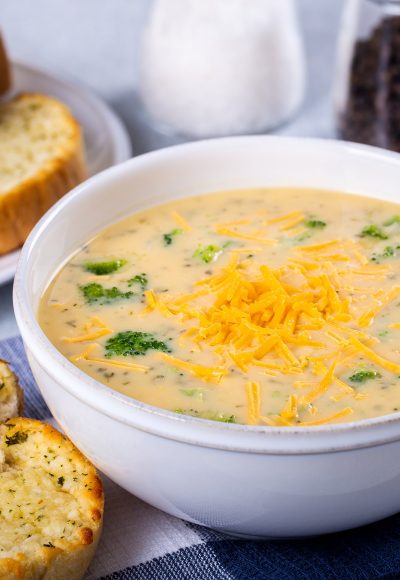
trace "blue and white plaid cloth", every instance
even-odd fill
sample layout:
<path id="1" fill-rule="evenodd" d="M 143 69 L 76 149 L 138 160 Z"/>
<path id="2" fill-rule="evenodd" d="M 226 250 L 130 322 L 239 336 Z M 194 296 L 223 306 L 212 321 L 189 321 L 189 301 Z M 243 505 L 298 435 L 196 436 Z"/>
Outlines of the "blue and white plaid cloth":
<path id="1" fill-rule="evenodd" d="M 192 525 L 161 512 L 132 496 L 103 476 L 106 499 L 106 509 L 103 535 L 93 562 L 85 579 L 130 580 L 337 580 L 391 579 L 400 578 L 400 515 L 389 518 L 379 523 L 356 530 L 307 540 L 253 542 L 233 539 L 207 529 Z M 51 421 L 51 415 L 40 394 L 28 366 L 21 339 L 17 337 L 0 343 L 0 357 L 10 362 L 25 391 L 25 412 L 27 416 Z"/>

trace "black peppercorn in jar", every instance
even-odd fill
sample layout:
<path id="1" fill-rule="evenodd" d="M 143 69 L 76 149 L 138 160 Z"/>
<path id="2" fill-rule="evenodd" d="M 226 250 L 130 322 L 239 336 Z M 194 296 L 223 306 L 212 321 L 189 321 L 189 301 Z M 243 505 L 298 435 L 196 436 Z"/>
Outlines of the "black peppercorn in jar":
<path id="1" fill-rule="evenodd" d="M 346 140 L 364 143 L 400 151 L 400 0 L 348 0 L 345 10 L 339 45 L 338 64 L 338 76 L 336 88 L 336 105 L 337 125 L 339 136 Z"/>

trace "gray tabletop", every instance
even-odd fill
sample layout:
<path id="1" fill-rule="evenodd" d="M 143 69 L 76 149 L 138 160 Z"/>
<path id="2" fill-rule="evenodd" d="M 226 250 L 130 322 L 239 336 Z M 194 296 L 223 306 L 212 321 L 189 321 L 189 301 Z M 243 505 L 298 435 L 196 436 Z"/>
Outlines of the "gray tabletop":
<path id="1" fill-rule="evenodd" d="M 1 0 L 0 22 L 12 59 L 26 62 L 61 75 L 65 75 L 90 88 L 100 95 L 115 109 L 127 126 L 132 142 L 134 153 L 138 154 L 177 142 L 153 131 L 144 120 L 137 103 L 136 92 L 138 55 L 141 35 L 152 0 L 58 0 L 54 2 L 50 0 Z M 331 90 L 334 77 L 335 51 L 343 0 L 297 0 L 300 18 L 307 52 L 308 78 L 308 91 L 302 109 L 290 123 L 275 132 L 285 135 L 334 137 L 334 128 L 331 98 Z M 12 308 L 12 283 L 0 288 L 0 339 L 18 334 Z"/>

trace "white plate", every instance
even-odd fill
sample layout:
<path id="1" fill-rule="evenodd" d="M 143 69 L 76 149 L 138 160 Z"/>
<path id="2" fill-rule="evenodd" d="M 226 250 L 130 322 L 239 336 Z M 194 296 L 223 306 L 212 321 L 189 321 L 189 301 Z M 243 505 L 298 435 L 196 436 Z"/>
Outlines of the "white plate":
<path id="1" fill-rule="evenodd" d="M 111 166 L 126 160 L 132 156 L 130 140 L 127 131 L 117 116 L 103 101 L 88 90 L 71 82 L 22 63 L 13 63 L 13 89 L 11 95 L 20 92 L 38 92 L 53 96 L 67 104 L 83 129 L 87 162 L 89 174 L 93 175 Z M 13 279 L 20 252 L 19 250 L 0 257 L 0 286 Z"/>

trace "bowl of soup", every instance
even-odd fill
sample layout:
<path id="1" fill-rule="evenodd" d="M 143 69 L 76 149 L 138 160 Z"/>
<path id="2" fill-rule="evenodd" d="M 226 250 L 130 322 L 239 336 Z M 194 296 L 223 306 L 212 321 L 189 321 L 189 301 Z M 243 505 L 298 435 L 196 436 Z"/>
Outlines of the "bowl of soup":
<path id="1" fill-rule="evenodd" d="M 60 426 L 97 467 L 124 488 L 162 510 L 192 522 L 243 537 L 296 537 L 339 531 L 375 521 L 400 511 L 400 208 L 399 201 L 400 156 L 379 149 L 342 142 L 257 136 L 219 139 L 178 146 L 138 157 L 88 180 L 51 209 L 39 223 L 24 246 L 14 286 L 15 312 L 33 373 L 45 399 Z"/>

